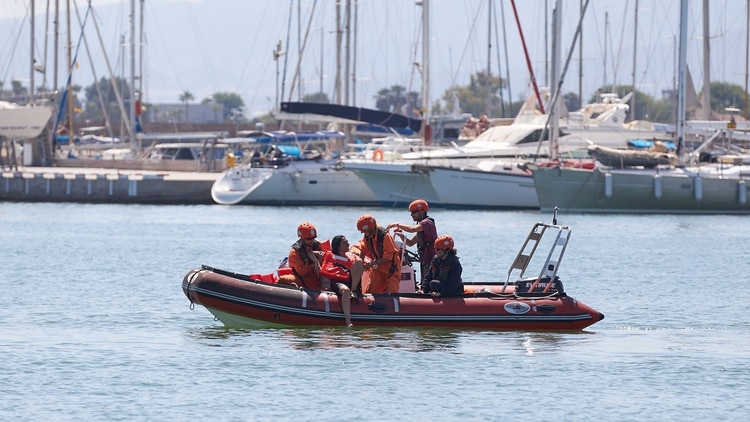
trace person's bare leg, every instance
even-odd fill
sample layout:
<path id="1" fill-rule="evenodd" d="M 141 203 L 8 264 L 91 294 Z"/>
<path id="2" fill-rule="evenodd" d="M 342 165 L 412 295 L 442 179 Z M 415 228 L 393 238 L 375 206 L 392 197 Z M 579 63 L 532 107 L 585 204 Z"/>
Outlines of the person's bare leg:
<path id="1" fill-rule="evenodd" d="M 360 286 L 362 275 L 364 271 L 364 265 L 363 261 L 358 259 L 352 265 L 350 273 L 352 281 L 352 286 L 351 291 L 356 292 Z"/>
<path id="2" fill-rule="evenodd" d="M 351 290 L 347 286 L 343 284 L 339 284 L 339 291 L 342 309 L 345 317 L 345 323 L 348 327 L 352 327 L 351 316 Z"/>

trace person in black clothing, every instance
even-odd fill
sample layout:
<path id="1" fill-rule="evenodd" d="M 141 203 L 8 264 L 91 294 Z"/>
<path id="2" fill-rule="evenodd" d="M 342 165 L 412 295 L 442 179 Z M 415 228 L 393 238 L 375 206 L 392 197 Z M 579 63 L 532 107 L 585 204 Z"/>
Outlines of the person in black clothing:
<path id="1" fill-rule="evenodd" d="M 454 248 L 454 239 L 449 235 L 441 235 L 435 240 L 434 244 L 436 251 L 436 255 L 432 261 L 425 279 L 430 281 L 425 286 L 429 289 L 422 292 L 434 297 L 445 296 L 459 295 L 463 294 L 464 289 L 461 277 L 462 273 L 462 267 L 458 257 Z"/>

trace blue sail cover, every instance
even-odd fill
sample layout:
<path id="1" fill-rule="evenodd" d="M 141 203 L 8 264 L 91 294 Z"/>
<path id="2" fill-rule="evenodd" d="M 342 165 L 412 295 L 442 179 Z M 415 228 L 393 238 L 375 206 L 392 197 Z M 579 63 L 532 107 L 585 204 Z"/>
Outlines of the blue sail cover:
<path id="1" fill-rule="evenodd" d="M 280 111 L 292 114 L 316 114 L 341 118 L 393 128 L 409 128 L 415 132 L 419 132 L 422 124 L 422 120 L 418 119 L 409 118 L 403 115 L 384 111 L 356 107 L 322 103 L 300 102 L 281 102 Z"/>

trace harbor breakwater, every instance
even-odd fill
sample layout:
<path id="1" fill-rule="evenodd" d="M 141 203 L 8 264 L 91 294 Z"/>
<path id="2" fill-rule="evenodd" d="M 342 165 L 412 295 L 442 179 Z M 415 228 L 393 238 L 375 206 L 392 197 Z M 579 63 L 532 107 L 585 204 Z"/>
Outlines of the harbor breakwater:
<path id="1" fill-rule="evenodd" d="M 3 171 L 0 180 L 0 200 L 5 201 L 40 202 L 122 203 L 155 204 L 212 204 L 211 186 L 222 173 L 140 171 L 90 168 L 20 167 L 11 171 Z"/>

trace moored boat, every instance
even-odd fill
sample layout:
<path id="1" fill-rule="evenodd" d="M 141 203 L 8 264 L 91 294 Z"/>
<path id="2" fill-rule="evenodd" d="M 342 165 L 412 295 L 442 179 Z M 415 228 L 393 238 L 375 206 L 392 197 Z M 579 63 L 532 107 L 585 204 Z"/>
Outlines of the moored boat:
<path id="1" fill-rule="evenodd" d="M 471 283 L 464 281 L 464 294 L 457 296 L 435 297 L 414 293 L 413 281 L 403 283 L 399 293 L 365 294 L 351 301 L 351 319 L 355 326 L 423 326 L 486 329 L 580 331 L 604 318 L 603 314 L 567 295 L 557 274 L 558 267 L 570 236 L 570 227 L 557 225 L 553 220 L 553 224 L 539 223 L 535 224 L 510 268 L 504 281 Z M 187 272 L 182 282 L 182 290 L 193 306 L 199 303 L 225 325 L 232 327 L 341 326 L 344 320 L 340 299 L 335 293 L 275 284 L 277 273 L 247 275 L 204 266 Z M 540 264 L 541 271 L 537 275 L 526 276 L 526 271 L 531 263 Z M 548 254 L 536 254 L 541 243 L 550 247 Z"/>

